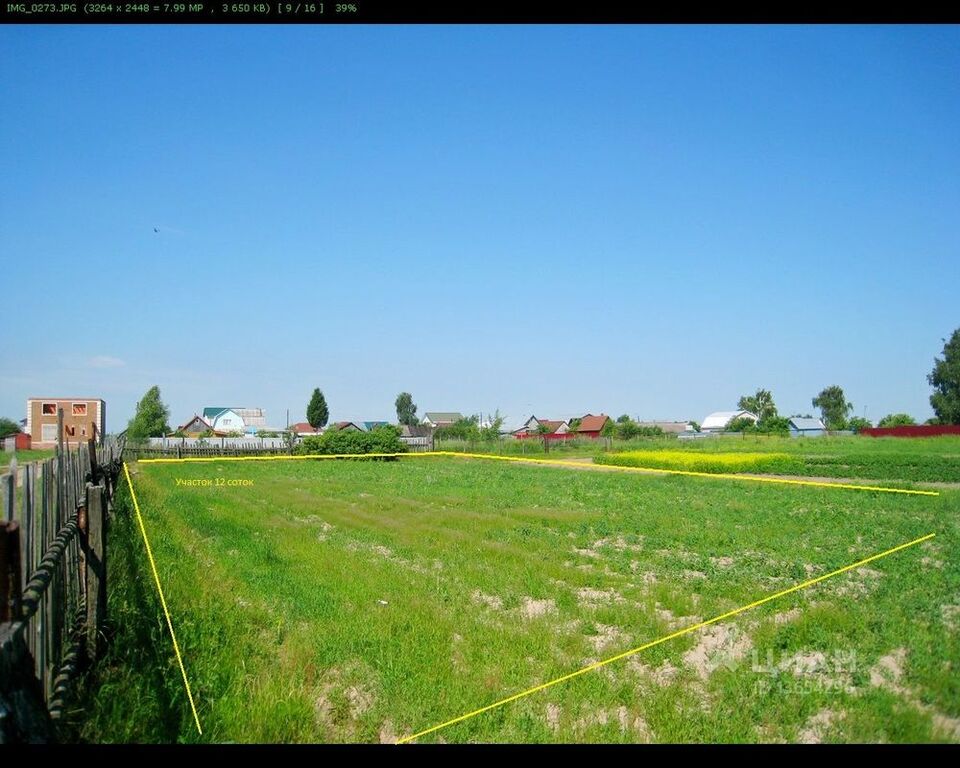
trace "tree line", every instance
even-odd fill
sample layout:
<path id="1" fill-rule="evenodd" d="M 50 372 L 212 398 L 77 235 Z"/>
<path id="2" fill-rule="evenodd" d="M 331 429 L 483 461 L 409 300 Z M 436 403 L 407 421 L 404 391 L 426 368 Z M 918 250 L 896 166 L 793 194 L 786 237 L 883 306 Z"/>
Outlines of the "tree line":
<path id="1" fill-rule="evenodd" d="M 935 357 L 933 368 L 926 378 L 933 391 L 929 400 L 936 417 L 927 420 L 926 424 L 960 424 L 960 327 L 944 343 L 942 357 Z M 159 387 L 155 385 L 150 388 L 137 404 L 135 413 L 127 425 L 126 435 L 133 440 L 170 435 L 169 410 L 162 400 Z M 788 431 L 788 418 L 779 415 L 771 391 L 759 388 L 754 394 L 740 397 L 738 408 L 754 413 L 758 418 L 756 423 L 749 419 L 737 419 L 728 426 L 729 430 L 780 433 Z M 850 429 L 856 431 L 873 425 L 868 419 L 851 415 L 855 408 L 839 385 L 832 385 L 823 389 L 811 402 L 813 407 L 820 410 L 822 420 L 829 430 Z M 441 428 L 450 437 L 478 439 L 503 425 L 498 412 L 482 428 L 480 415 L 469 416 L 456 424 Z M 329 408 L 321 390 L 315 387 L 307 405 L 307 421 L 315 429 L 320 430 L 328 424 Z M 402 392 L 394 399 L 398 424 L 412 426 L 418 424 L 417 407 L 410 392 Z M 655 427 L 642 427 L 625 415 L 606 427 L 608 436 L 631 437 L 654 433 Z M 917 422 L 907 413 L 893 413 L 880 418 L 877 427 L 912 425 Z M 0 417 L 0 438 L 18 434 L 21 430 L 18 421 Z"/>

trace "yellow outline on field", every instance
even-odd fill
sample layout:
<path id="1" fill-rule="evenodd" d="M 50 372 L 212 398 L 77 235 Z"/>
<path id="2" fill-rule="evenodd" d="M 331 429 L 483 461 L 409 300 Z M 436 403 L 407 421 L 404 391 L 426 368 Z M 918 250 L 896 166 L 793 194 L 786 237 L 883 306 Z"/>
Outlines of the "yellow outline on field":
<path id="1" fill-rule="evenodd" d="M 602 467 L 604 470 L 699 477 L 713 479 L 729 479 L 755 482 L 870 491 L 907 495 L 940 496 L 938 491 L 893 488 L 865 485 L 742 475 L 729 473 L 712 473 L 695 471 L 599 464 L 585 464 L 580 462 L 446 451 L 431 451 L 410 453 L 325 454 L 246 456 L 226 456 L 138 459 L 139 464 L 201 463 L 231 461 L 265 461 L 324 460 L 366 458 L 404 458 L 445 456 L 460 457 L 565 467 L 570 468 L 582 468 L 592 466 Z"/>
<path id="2" fill-rule="evenodd" d="M 399 739 L 396 744 L 404 744 L 428 734 L 463 721 L 563 682 L 691 632 L 721 621 L 781 597 L 806 588 L 825 580 L 933 538 L 937 534 L 932 533 L 897 546 L 826 574 L 809 580 L 699 623 L 687 627 L 642 645 L 531 688 L 411 735 Z"/>
<path id="3" fill-rule="evenodd" d="M 145 529 L 138 502 L 126 462 L 123 462 L 123 467 L 134 505 L 140 529 L 145 545 L 146 551 L 171 637 L 190 705 L 198 732 L 202 735 L 202 730 L 184 665 L 179 646 L 177 641 L 153 556 L 152 551 Z"/>

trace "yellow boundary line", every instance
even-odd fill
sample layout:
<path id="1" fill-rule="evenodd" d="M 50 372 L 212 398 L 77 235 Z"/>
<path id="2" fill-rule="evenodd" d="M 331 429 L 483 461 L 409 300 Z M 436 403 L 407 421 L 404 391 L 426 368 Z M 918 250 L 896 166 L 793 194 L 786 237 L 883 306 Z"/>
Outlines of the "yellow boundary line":
<path id="1" fill-rule="evenodd" d="M 145 529 L 138 502 L 126 462 L 123 465 L 124 471 L 134 504 L 137 518 L 144 542 L 147 554 L 175 651 L 192 712 L 198 732 L 202 735 L 202 730 L 184 665 L 180 649 L 175 634 L 170 615 L 164 595 L 148 538 Z"/>
<path id="2" fill-rule="evenodd" d="M 717 473 L 601 464 L 587 465 L 580 462 L 444 451 L 413 453 L 326 454 L 247 456 L 228 456 L 139 459 L 138 464 L 205 463 L 231 461 L 266 461 L 325 460 L 363 458 L 402 458 L 446 456 L 579 468 L 586 466 L 598 466 L 615 471 L 675 475 L 793 485 L 871 491 L 908 495 L 939 496 L 939 491 L 904 489 L 843 483 L 750 476 L 727 473 Z"/>
<path id="3" fill-rule="evenodd" d="M 907 548 L 921 543 L 934 537 L 934 532 L 874 555 L 821 576 L 804 582 L 707 620 L 682 629 L 645 644 L 582 668 L 576 671 L 528 689 L 452 719 L 398 740 L 396 744 L 404 744 L 431 733 L 466 720 L 594 670 L 686 634 L 734 616 L 783 596 L 809 587 L 815 584 Z"/>

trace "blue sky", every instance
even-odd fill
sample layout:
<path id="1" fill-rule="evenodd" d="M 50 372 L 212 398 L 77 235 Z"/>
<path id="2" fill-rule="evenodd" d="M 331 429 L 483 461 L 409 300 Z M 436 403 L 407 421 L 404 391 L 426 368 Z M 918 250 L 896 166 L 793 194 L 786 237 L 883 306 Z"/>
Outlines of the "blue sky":
<path id="1" fill-rule="evenodd" d="M 6 27 L 0 34 L 0 251 L 7 300 L 0 325 L 0 415 L 22 419 L 27 396 L 104 396 L 109 430 L 122 429 L 144 391 L 157 383 L 178 424 L 207 405 L 264 406 L 272 424 L 301 420 L 313 386 L 324 389 L 334 419 L 392 418 L 395 394 L 410 390 L 420 409 L 557 417 L 601 411 L 653 419 L 700 419 L 761 386 L 772 390 L 782 413 L 809 412 L 813 395 L 831 383 L 843 386 L 858 415 L 905 411 L 923 420 L 931 415 L 926 375 L 960 318 L 960 27 L 275 27 Z"/>

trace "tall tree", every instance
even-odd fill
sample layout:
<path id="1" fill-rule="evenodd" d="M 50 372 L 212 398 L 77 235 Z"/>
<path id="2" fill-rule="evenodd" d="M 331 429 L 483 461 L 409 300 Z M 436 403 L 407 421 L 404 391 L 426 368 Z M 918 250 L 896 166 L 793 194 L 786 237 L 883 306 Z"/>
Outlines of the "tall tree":
<path id="1" fill-rule="evenodd" d="M 929 400 L 940 424 L 960 424 L 960 327 L 953 332 L 948 342 L 944 339 L 943 359 L 935 358 L 934 368 L 927 378 L 929 383 L 935 390 Z"/>
<path id="2" fill-rule="evenodd" d="M 416 425 L 418 420 L 416 415 L 417 407 L 413 401 L 411 393 L 405 392 L 401 392 L 397 397 L 395 401 L 396 412 L 399 424 L 403 425 L 412 426 Z"/>
<path id="3" fill-rule="evenodd" d="M 145 394 L 137 405 L 135 414 L 128 423 L 127 432 L 128 437 L 135 440 L 163 436 L 171 430 L 168 423 L 169 417 L 169 410 L 162 401 L 159 386 L 153 386 Z"/>
<path id="4" fill-rule="evenodd" d="M 820 409 L 822 419 L 828 430 L 840 430 L 846 428 L 848 415 L 853 409 L 853 404 L 847 401 L 841 386 L 833 385 L 822 390 L 812 401 L 813 406 Z"/>
<path id="5" fill-rule="evenodd" d="M 761 422 L 778 415 L 771 391 L 762 389 L 758 389 L 755 394 L 751 396 L 747 395 L 741 397 L 738 402 L 738 408 L 748 411 L 756 415 Z"/>
<path id="6" fill-rule="evenodd" d="M 315 388 L 313 392 L 306 411 L 307 419 L 308 422 L 316 431 L 326 426 L 329 418 L 329 412 L 327 404 L 323 394 L 319 388 Z"/>
<path id="7" fill-rule="evenodd" d="M 17 422 L 7 418 L 0 418 L 0 438 L 1 438 L 17 434 L 21 432 L 20 426 Z"/>

